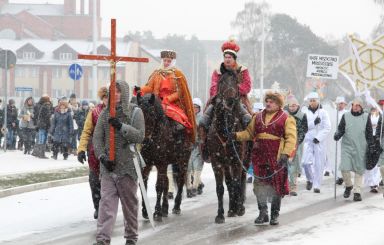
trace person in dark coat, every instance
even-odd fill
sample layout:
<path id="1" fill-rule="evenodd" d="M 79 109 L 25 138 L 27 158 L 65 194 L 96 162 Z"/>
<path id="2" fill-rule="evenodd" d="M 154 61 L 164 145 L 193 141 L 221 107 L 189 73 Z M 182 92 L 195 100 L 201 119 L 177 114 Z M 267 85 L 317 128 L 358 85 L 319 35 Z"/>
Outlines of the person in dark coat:
<path id="1" fill-rule="evenodd" d="M 50 132 L 53 138 L 53 154 L 52 158 L 57 160 L 58 153 L 60 149 L 63 154 L 65 161 L 68 157 L 68 149 L 70 142 L 70 137 L 73 133 L 73 121 L 71 113 L 68 109 L 68 103 L 65 101 L 60 101 L 58 108 L 59 110 L 55 112 L 52 121 Z"/>
<path id="2" fill-rule="evenodd" d="M 12 99 L 10 99 L 7 108 L 7 148 L 11 150 L 15 150 L 16 148 L 16 137 L 18 125 L 18 117 L 17 119 L 18 114 L 18 110 L 15 105 L 15 101 Z"/>
<path id="3" fill-rule="evenodd" d="M 40 99 L 39 101 L 36 105 L 34 111 L 35 111 L 35 115 L 34 119 L 37 121 L 35 122 L 38 134 L 37 137 L 37 143 L 34 148 L 34 150 L 32 154 L 33 155 L 40 158 L 47 158 L 45 155 L 45 150 L 48 136 L 48 132 L 50 128 L 51 124 L 51 117 L 53 113 L 53 108 L 52 104 L 48 95 L 43 95 Z"/>
<path id="4" fill-rule="evenodd" d="M 74 114 L 74 118 L 78 127 L 77 139 L 79 140 L 83 130 L 85 121 L 87 117 L 89 110 L 89 105 L 88 101 L 82 101 L 80 109 Z"/>

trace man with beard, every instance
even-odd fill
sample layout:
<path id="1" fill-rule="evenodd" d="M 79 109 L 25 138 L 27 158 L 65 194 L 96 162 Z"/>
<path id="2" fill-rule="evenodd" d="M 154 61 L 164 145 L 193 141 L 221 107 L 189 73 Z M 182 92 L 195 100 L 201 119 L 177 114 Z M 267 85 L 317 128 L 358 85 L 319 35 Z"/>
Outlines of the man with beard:
<path id="1" fill-rule="evenodd" d="M 278 219 L 281 203 L 281 198 L 285 195 L 289 194 L 287 165 L 289 157 L 294 151 L 296 146 L 297 140 L 296 123 L 294 119 L 282 110 L 284 102 L 283 96 L 279 93 L 275 92 L 268 92 L 265 97 L 266 107 L 262 112 L 254 115 L 246 130 L 232 134 L 230 137 L 239 141 L 247 141 L 254 140 L 254 146 L 252 152 L 252 160 L 255 178 L 254 185 L 254 193 L 257 199 L 259 214 L 255 221 L 256 226 L 268 222 L 272 225 L 279 225 Z M 272 198 L 271 209 L 271 217 L 269 221 L 268 211 L 267 200 L 270 196 Z"/>

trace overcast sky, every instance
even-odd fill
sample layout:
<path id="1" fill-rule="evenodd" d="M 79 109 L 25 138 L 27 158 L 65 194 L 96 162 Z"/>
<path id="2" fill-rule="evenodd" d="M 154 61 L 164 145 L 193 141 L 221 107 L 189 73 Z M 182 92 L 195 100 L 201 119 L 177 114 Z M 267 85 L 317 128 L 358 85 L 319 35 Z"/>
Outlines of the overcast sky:
<path id="1" fill-rule="evenodd" d="M 103 20 L 103 36 L 109 36 L 110 26 L 110 18 L 117 18 L 117 35 L 122 36 L 130 31 L 137 31 L 151 30 L 157 39 L 170 34 L 196 35 L 200 39 L 226 39 L 230 36 L 236 34 L 229 24 L 235 19 L 237 12 L 241 11 L 248 0 L 101 0 L 101 13 Z M 296 18 L 299 22 L 310 26 L 313 32 L 322 37 L 331 36 L 335 38 L 340 38 L 347 33 L 357 32 L 364 39 L 370 38 L 370 33 L 378 22 L 381 9 L 370 0 L 267 0 L 273 13 L 286 13 Z M 11 2 L 52 3 L 62 3 L 64 0 L 11 0 Z"/>

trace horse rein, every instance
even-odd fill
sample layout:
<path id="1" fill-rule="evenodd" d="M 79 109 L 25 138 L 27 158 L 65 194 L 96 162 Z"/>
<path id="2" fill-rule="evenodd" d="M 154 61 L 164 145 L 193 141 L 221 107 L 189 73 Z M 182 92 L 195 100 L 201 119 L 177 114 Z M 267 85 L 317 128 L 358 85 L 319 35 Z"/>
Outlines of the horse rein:
<path id="1" fill-rule="evenodd" d="M 252 172 L 252 176 L 256 179 L 261 180 L 265 180 L 270 179 L 276 175 L 286 167 L 284 164 L 280 169 L 274 171 L 271 175 L 265 176 L 258 176 L 253 173 Z M 240 158 L 239 154 L 236 149 L 233 138 L 232 140 L 231 138 L 230 142 L 235 153 L 236 157 L 236 158 L 240 164 L 242 168 L 245 173 L 248 173 L 248 171 L 244 166 L 242 161 Z M 226 118 L 225 116 L 225 130 L 228 135 L 229 135 L 228 126 L 227 116 Z"/>

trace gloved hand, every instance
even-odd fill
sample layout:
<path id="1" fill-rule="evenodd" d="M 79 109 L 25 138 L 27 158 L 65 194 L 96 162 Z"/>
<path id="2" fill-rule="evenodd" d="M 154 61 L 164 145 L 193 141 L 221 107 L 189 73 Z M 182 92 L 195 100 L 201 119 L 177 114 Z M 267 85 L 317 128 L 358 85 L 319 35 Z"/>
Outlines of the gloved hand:
<path id="1" fill-rule="evenodd" d="M 316 125 L 320 123 L 321 121 L 321 120 L 318 116 L 314 121 L 315 126 Z"/>
<path id="2" fill-rule="evenodd" d="M 108 159 L 109 158 L 105 155 L 101 155 L 99 158 L 100 163 L 102 163 L 106 169 L 110 172 L 112 172 L 114 170 L 115 166 L 115 162 Z"/>
<path id="3" fill-rule="evenodd" d="M 289 157 L 287 154 L 282 154 L 280 157 L 280 158 L 277 163 L 278 163 L 278 165 L 282 167 L 283 166 L 287 166 Z"/>
<path id="4" fill-rule="evenodd" d="M 236 132 L 230 132 L 228 136 L 228 142 L 231 143 L 232 141 L 236 141 Z"/>
<path id="5" fill-rule="evenodd" d="M 339 132 L 335 132 L 334 136 L 334 140 L 337 141 L 339 141 L 341 137 L 340 136 L 338 133 Z"/>
<path id="6" fill-rule="evenodd" d="M 109 117 L 108 123 L 112 125 L 115 129 L 120 130 L 122 126 L 122 124 L 118 118 L 112 117 L 110 119 Z"/>
<path id="7" fill-rule="evenodd" d="M 313 141 L 313 143 L 317 144 L 320 143 L 318 139 L 316 138 L 314 138 Z"/>
<path id="8" fill-rule="evenodd" d="M 84 151 L 80 151 L 77 156 L 77 158 L 80 163 L 84 164 L 84 163 L 87 159 L 86 160 L 86 155 Z"/>
<path id="9" fill-rule="evenodd" d="M 138 86 L 134 86 L 134 92 L 136 92 L 136 93 L 140 91 L 142 89 Z"/>

